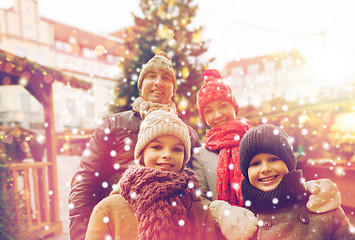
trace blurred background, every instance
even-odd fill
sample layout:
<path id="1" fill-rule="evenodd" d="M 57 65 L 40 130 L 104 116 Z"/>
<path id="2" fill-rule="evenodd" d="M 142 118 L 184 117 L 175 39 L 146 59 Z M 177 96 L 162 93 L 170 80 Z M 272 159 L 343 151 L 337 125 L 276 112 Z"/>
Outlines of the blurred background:
<path id="1" fill-rule="evenodd" d="M 230 85 L 240 107 L 238 116 L 247 118 L 254 126 L 261 123 L 272 123 L 283 127 L 292 138 L 295 154 L 307 180 L 327 177 L 336 182 L 342 194 L 343 205 L 351 219 L 355 208 L 355 191 L 350 187 L 355 178 L 355 29 L 354 2 L 350 0 L 304 0 L 296 1 L 274 0 L 222 0 L 217 2 L 210 0 L 100 0 L 0 0 L 0 151 L 2 162 L 7 164 L 8 174 L 4 180 L 6 184 L 10 182 L 15 192 L 22 192 L 22 198 L 26 200 L 25 213 L 32 216 L 26 225 L 31 229 L 41 229 L 48 234 L 61 235 L 63 222 L 67 220 L 67 193 L 74 168 L 66 170 L 57 164 L 78 164 L 78 158 L 84 150 L 92 133 L 105 115 L 131 108 L 131 104 L 138 95 L 136 84 L 141 67 L 158 51 L 164 50 L 172 57 L 179 89 L 174 97 L 181 118 L 198 132 L 202 142 L 207 127 L 200 119 L 195 102 L 196 94 L 202 83 L 201 74 L 205 69 L 215 68 L 221 72 L 223 80 Z M 66 186 L 64 193 L 58 192 L 58 176 L 60 182 Z M 39 207 L 41 201 L 45 203 L 45 207 Z M 20 177 L 17 184 L 12 182 Z"/>

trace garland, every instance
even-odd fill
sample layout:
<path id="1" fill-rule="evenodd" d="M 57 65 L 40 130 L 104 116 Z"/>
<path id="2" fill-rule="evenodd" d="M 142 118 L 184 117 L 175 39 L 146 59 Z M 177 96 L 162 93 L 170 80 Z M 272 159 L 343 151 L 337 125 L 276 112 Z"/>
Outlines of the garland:
<path id="1" fill-rule="evenodd" d="M 39 83 L 46 84 L 51 84 L 55 80 L 61 82 L 66 85 L 70 85 L 71 87 L 85 90 L 89 90 L 94 85 L 90 82 L 84 81 L 72 76 L 68 76 L 57 70 L 53 68 L 43 66 L 35 62 L 31 61 L 26 58 L 19 57 L 13 54 L 0 49 L 0 71 L 13 74 L 19 76 L 24 77 L 29 80 L 31 75 L 42 76 L 35 81 L 42 81 Z"/>

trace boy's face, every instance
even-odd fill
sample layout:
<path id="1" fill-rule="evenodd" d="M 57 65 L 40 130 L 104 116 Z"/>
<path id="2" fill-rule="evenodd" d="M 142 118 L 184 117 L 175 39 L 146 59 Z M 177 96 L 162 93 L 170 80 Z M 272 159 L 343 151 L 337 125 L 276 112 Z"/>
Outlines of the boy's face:
<path id="1" fill-rule="evenodd" d="M 274 190 L 279 184 L 285 175 L 289 172 L 287 167 L 285 163 L 278 157 L 272 154 L 266 153 L 259 153 L 253 157 L 249 165 L 248 172 L 249 180 L 252 185 L 260 190 L 265 192 Z"/>
<path id="2" fill-rule="evenodd" d="M 237 115 L 236 115 L 234 107 L 230 102 L 223 100 L 217 100 L 219 99 L 209 102 L 203 109 L 203 113 L 207 124 L 212 128 L 216 126 L 220 125 L 235 119 Z"/>
<path id="3" fill-rule="evenodd" d="M 140 96 L 147 101 L 151 101 L 155 103 L 166 104 L 170 102 L 172 97 L 174 94 L 174 81 L 171 75 L 166 72 L 162 70 L 153 70 L 148 72 L 147 72 L 142 81 L 142 85 L 140 91 Z"/>
<path id="4" fill-rule="evenodd" d="M 174 136 L 168 135 L 164 135 L 156 138 L 147 145 L 143 151 L 143 157 L 144 165 L 151 168 L 156 169 L 167 171 L 175 172 L 179 172 L 181 169 L 183 164 L 185 153 L 185 149 L 184 145 L 180 139 Z"/>

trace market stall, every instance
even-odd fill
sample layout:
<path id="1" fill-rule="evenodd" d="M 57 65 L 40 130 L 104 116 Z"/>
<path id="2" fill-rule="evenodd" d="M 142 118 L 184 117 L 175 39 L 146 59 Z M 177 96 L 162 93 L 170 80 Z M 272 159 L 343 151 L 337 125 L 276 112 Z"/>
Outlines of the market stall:
<path id="1" fill-rule="evenodd" d="M 27 229 L 30 231 L 39 231 L 43 236 L 51 234 L 58 235 L 62 233 L 62 224 L 59 217 L 58 183 L 56 153 L 56 141 L 54 125 L 53 92 L 53 82 L 58 81 L 75 88 L 86 90 L 91 88 L 92 84 L 63 74 L 59 71 L 39 64 L 0 49 L 0 86 L 15 85 L 21 84 L 27 90 L 41 103 L 44 109 L 45 144 L 46 152 L 46 162 L 39 162 L 11 163 L 9 168 L 12 176 L 12 182 L 8 185 L 15 192 L 19 191 L 19 186 L 18 179 L 22 179 L 22 184 L 24 188 L 23 194 L 25 207 L 25 212 L 27 216 Z M 12 135 L 9 133 L 3 136 L 5 142 L 11 144 Z M 0 148 L 3 155 L 8 153 L 5 148 Z"/>

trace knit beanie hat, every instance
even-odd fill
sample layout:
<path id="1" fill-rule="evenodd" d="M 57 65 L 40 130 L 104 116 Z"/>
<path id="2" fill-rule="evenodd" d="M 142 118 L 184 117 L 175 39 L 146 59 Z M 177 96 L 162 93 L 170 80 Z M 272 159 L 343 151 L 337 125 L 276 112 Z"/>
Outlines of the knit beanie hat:
<path id="1" fill-rule="evenodd" d="M 139 76 L 137 87 L 138 87 L 138 90 L 141 90 L 143 80 L 145 76 L 149 71 L 156 70 L 162 70 L 168 73 L 169 73 L 173 80 L 174 86 L 174 94 L 176 91 L 177 86 L 175 74 L 173 69 L 171 59 L 168 54 L 163 51 L 160 51 L 144 65 L 143 66 Z"/>
<path id="2" fill-rule="evenodd" d="M 137 160 L 142 156 L 142 152 L 145 147 L 153 140 L 158 137 L 164 135 L 171 135 L 179 138 L 184 145 L 185 152 L 184 157 L 184 161 L 182 169 L 184 169 L 186 165 L 190 158 L 190 151 L 191 147 L 189 130 L 187 126 L 176 114 L 169 112 L 161 110 L 156 110 L 147 115 L 141 124 L 135 149 L 134 156 Z"/>
<path id="3" fill-rule="evenodd" d="M 225 100 L 229 102 L 234 106 L 236 114 L 238 115 L 239 107 L 233 95 L 230 87 L 226 84 L 222 82 L 220 73 L 215 69 L 208 69 L 202 74 L 202 78 L 204 82 L 201 88 L 197 94 L 197 106 L 202 120 L 206 123 L 203 112 L 203 108 L 210 102 L 214 100 Z"/>
<path id="4" fill-rule="evenodd" d="M 239 153 L 240 165 L 241 171 L 245 178 L 248 179 L 248 170 L 250 162 L 254 156 L 260 153 L 267 153 L 272 154 L 279 157 L 287 166 L 289 171 L 295 170 L 296 166 L 296 159 L 289 141 L 289 137 L 285 131 L 281 128 L 270 124 L 262 124 L 248 130 L 241 140 L 239 148 Z"/>

